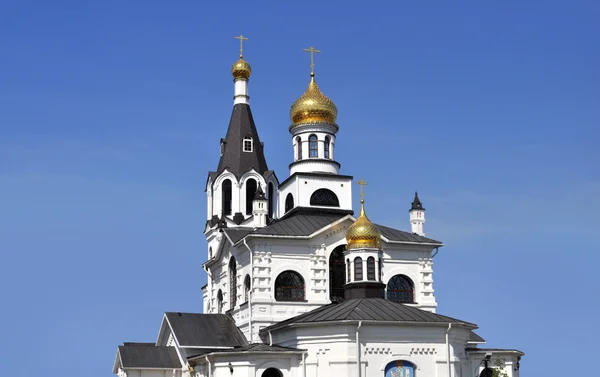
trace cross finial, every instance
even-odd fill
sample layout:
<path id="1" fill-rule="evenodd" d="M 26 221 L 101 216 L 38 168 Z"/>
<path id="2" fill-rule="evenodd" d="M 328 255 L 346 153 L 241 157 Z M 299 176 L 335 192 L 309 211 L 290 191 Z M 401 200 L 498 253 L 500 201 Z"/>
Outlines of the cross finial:
<path id="1" fill-rule="evenodd" d="M 311 74 L 310 72 L 311 77 L 314 77 L 314 53 L 320 53 L 321 51 L 316 49 L 312 46 L 311 45 L 308 49 L 306 48 L 302 50 L 310 53 L 311 63 L 310 68 L 311 66 Z"/>
<path id="2" fill-rule="evenodd" d="M 364 202 L 364 186 L 368 184 L 367 182 L 362 179 L 361 180 L 357 182 L 361 187 L 361 191 L 360 193 L 361 199 L 361 203 Z"/>
<path id="3" fill-rule="evenodd" d="M 243 42 L 244 40 L 248 40 L 248 38 L 243 36 L 241 33 L 240 35 L 233 38 L 240 40 L 240 59 L 243 58 Z"/>

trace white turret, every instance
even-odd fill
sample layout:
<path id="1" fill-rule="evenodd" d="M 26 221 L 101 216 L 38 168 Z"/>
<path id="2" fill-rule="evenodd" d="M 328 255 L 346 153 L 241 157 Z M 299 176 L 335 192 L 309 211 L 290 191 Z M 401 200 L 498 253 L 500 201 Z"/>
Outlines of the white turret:
<path id="1" fill-rule="evenodd" d="M 411 209 L 409 210 L 411 227 L 411 231 L 421 236 L 425 236 L 423 227 L 425 220 L 425 210 L 422 205 L 421 201 L 419 199 L 417 192 L 415 192 L 415 196 L 411 206 Z"/>
<path id="2" fill-rule="evenodd" d="M 265 227 L 267 224 L 268 207 L 267 206 L 267 199 L 264 192 L 259 184 L 254 197 L 253 204 L 253 224 L 254 228 L 258 228 Z"/>

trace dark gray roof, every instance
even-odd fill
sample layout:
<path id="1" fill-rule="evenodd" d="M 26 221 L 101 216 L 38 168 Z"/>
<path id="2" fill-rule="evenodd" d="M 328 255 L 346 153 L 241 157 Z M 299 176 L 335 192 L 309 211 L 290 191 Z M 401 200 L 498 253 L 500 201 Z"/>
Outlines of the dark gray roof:
<path id="1" fill-rule="evenodd" d="M 244 227 L 227 229 L 223 229 L 231 239 L 234 244 L 248 235 L 265 235 L 288 236 L 308 236 L 328 225 L 338 220 L 351 213 L 350 211 L 331 209 L 297 207 L 293 211 L 282 218 L 274 221 L 268 226 L 254 230 L 253 228 Z M 377 225 L 382 233 L 388 240 L 393 241 L 420 243 L 430 243 L 442 245 L 440 241 L 435 240 L 415 234 L 395 229 L 380 225 Z"/>
<path id="2" fill-rule="evenodd" d="M 247 340 L 243 334 L 236 326 L 232 318 L 224 314 L 207 314 L 167 312 L 165 315 L 177 341 L 180 346 L 197 347 L 229 347 L 244 346 L 248 344 Z"/>
<path id="3" fill-rule="evenodd" d="M 442 242 L 425 237 L 421 236 L 417 234 L 391 228 L 382 225 L 376 224 L 379 229 L 384 237 L 391 241 L 411 242 L 420 243 L 429 243 L 442 244 Z"/>
<path id="4" fill-rule="evenodd" d="M 253 228 L 239 227 L 237 228 L 227 228 L 223 229 L 224 231 L 234 244 L 243 238 L 254 230 Z"/>
<path id="5" fill-rule="evenodd" d="M 292 215 L 273 222 L 267 226 L 256 230 L 252 234 L 265 235 L 296 236 L 308 236 L 315 232 L 347 215 L 347 213 L 334 213 L 323 211 L 318 211 L 309 212 L 297 211 Z"/>
<path id="6" fill-rule="evenodd" d="M 415 192 L 415 196 L 413 201 L 411 205 L 411 210 L 425 210 L 422 205 L 422 203 L 419 198 L 417 192 Z"/>
<path id="7" fill-rule="evenodd" d="M 123 368 L 159 368 L 168 369 L 181 368 L 182 366 L 176 351 L 174 347 L 160 346 L 156 346 L 152 343 L 124 343 L 125 345 L 118 347 L 119 356 Z"/>
<path id="8" fill-rule="evenodd" d="M 258 343 L 254 343 L 245 346 L 237 347 L 230 349 L 222 349 L 204 350 L 201 352 L 188 356 L 188 359 L 192 359 L 201 356 L 210 354 L 225 353 L 260 353 L 283 352 L 302 352 L 306 350 L 293 348 L 274 345 L 275 346 L 270 346 L 266 344 Z"/>
<path id="9" fill-rule="evenodd" d="M 478 343 L 485 343 L 485 340 L 480 336 L 473 331 L 470 332 L 470 337 L 469 342 Z"/>
<path id="10" fill-rule="evenodd" d="M 263 146 L 260 141 L 249 105 L 245 104 L 235 104 L 232 113 L 226 137 L 221 141 L 225 143 L 223 153 L 220 158 L 218 168 L 216 173 L 219 174 L 226 169 L 231 172 L 239 179 L 241 175 L 253 169 L 257 171 L 261 175 L 268 171 L 266 160 L 264 156 Z M 248 135 L 253 138 L 253 148 L 252 152 L 243 152 L 243 138 Z"/>
<path id="11" fill-rule="evenodd" d="M 362 299 L 353 299 L 341 302 L 336 302 L 321 307 L 300 315 L 278 323 L 264 329 L 261 332 L 278 329 L 293 324 L 299 324 L 319 322 L 332 322 L 353 320 L 356 321 L 376 321 L 400 323 L 451 323 L 476 328 L 476 325 L 468 322 L 430 312 L 413 307 L 379 298 L 364 298 Z"/>

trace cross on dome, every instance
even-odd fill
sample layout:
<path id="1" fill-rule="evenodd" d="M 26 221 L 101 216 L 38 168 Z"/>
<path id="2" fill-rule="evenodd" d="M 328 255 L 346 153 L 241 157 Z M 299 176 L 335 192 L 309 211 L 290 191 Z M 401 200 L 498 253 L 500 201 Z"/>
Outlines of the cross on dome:
<path id="1" fill-rule="evenodd" d="M 321 51 L 316 49 L 312 46 L 308 47 L 310 48 L 306 48 L 302 50 L 310 53 L 311 65 L 310 63 L 311 71 L 310 76 L 313 77 L 314 77 L 314 54 L 316 53 L 320 53 Z"/>
<path id="2" fill-rule="evenodd" d="M 244 40 L 248 40 L 248 38 L 243 36 L 241 33 L 239 36 L 234 37 L 234 38 L 239 40 L 240 42 L 240 59 L 244 58 L 243 57 L 243 42 Z"/>

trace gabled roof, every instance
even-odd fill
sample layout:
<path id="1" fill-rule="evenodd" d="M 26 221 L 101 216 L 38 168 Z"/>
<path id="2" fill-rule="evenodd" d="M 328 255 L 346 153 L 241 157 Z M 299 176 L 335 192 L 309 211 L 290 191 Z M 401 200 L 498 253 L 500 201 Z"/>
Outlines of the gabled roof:
<path id="1" fill-rule="evenodd" d="M 233 174 L 239 179 L 244 174 L 252 169 L 262 175 L 269 170 L 264 155 L 263 146 L 259 138 L 250 108 L 249 104 L 235 104 L 233 110 L 225 139 L 221 139 L 224 144 L 223 152 L 220 158 L 218 168 L 216 174 L 218 175 L 226 169 Z M 252 152 L 243 152 L 243 141 L 246 136 L 250 136 L 253 140 L 253 145 Z"/>
<path id="2" fill-rule="evenodd" d="M 118 347 L 117 358 L 117 363 L 115 363 L 115 370 L 119 363 L 121 368 L 126 369 L 132 368 L 135 369 L 174 369 L 182 367 L 180 360 L 174 347 L 160 346 L 155 346 L 154 343 L 124 343 L 124 345 Z"/>
<path id="3" fill-rule="evenodd" d="M 261 330 L 262 333 L 279 329 L 293 325 L 299 325 L 313 323 L 324 323 L 346 321 L 361 321 L 386 322 L 400 324 L 422 323 L 433 324 L 446 324 L 450 323 L 465 326 L 472 329 L 477 327 L 475 324 L 423 310 L 413 307 L 379 298 L 363 298 L 361 299 L 353 299 L 329 304 L 300 315 L 278 323 Z"/>
<path id="4" fill-rule="evenodd" d="M 337 213 L 321 211 L 297 211 L 294 215 L 286 217 L 276 221 L 265 227 L 256 230 L 251 234 L 264 235 L 293 236 L 308 236 L 319 230 L 348 215 L 345 212 Z"/>
<path id="5" fill-rule="evenodd" d="M 212 348 L 216 349 L 223 348 L 230 348 L 247 345 L 248 343 L 245 337 L 235 324 L 233 320 L 230 316 L 223 314 L 206 314 L 166 312 L 165 317 L 177 342 L 180 347 Z"/>

